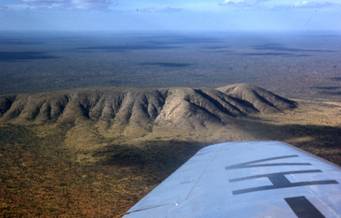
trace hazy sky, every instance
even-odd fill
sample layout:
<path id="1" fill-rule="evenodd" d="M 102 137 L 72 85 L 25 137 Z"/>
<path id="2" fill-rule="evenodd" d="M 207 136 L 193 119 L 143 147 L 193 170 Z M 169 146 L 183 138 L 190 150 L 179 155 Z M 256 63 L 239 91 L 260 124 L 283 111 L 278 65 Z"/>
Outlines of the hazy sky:
<path id="1" fill-rule="evenodd" d="M 238 30 L 249 31 L 261 31 L 266 30 L 284 31 L 291 30 L 295 31 L 326 30 L 341 31 L 341 0 L 0 0 L 0 30 L 102 30 L 125 31 L 163 31 L 167 30 L 194 31 L 210 30 L 215 31 L 234 31 Z"/>

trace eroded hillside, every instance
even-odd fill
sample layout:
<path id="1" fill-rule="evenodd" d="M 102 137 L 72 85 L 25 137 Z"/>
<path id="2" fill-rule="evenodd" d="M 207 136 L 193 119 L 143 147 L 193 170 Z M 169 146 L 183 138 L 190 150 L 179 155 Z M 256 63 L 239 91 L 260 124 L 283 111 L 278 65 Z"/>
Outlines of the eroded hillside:
<path id="1" fill-rule="evenodd" d="M 288 99 L 261 88 L 245 84 L 235 84 L 214 89 L 206 88 L 125 89 L 114 88 L 71 90 L 43 93 L 0 96 L 0 216 L 23 216 L 30 213 L 32 217 L 43 216 L 54 217 L 58 216 L 95 217 L 119 217 L 140 198 L 202 147 L 213 143 L 232 140 L 281 140 L 297 146 L 341 165 L 341 105 L 336 102 L 316 102 Z"/>
<path id="2" fill-rule="evenodd" d="M 29 122 L 42 123 L 73 123 L 79 120 L 88 120 L 96 122 L 103 122 L 109 127 L 113 125 L 121 126 L 132 125 L 138 126 L 142 128 L 147 128 L 151 125 L 162 125 L 171 124 L 175 126 L 182 126 L 191 125 L 195 127 L 208 124 L 226 124 L 230 118 L 246 116 L 250 114 L 259 113 L 279 112 L 297 107 L 295 102 L 279 96 L 271 92 L 261 88 L 245 84 L 237 84 L 215 89 L 201 88 L 203 89 L 181 88 L 159 89 L 121 89 L 85 90 L 25 95 L 0 96 L 0 113 L 1 121 L 10 122 L 20 122 L 25 123 Z"/>

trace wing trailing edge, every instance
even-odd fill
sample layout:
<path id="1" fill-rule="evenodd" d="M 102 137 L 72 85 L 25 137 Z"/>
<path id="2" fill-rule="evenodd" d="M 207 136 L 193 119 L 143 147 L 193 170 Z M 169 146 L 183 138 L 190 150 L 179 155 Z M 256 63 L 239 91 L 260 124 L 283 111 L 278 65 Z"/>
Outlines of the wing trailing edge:
<path id="1" fill-rule="evenodd" d="M 285 143 L 274 141 L 258 141 L 256 142 L 231 142 L 213 145 L 203 148 L 189 160 L 141 200 L 125 214 L 124 218 L 160 218 L 164 217 L 179 218 L 233 217 L 244 218 L 257 217 L 273 217 L 286 218 L 295 217 L 304 218 L 341 217 L 341 172 L 340 167 Z"/>

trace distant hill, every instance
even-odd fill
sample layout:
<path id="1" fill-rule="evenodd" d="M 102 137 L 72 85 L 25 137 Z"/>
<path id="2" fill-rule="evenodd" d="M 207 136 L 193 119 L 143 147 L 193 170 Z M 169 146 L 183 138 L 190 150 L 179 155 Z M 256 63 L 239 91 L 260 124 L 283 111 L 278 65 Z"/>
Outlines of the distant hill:
<path id="1" fill-rule="evenodd" d="M 146 89 L 103 89 L 83 90 L 30 94 L 23 94 L 0 97 L 0 121 L 13 122 L 64 123 L 73 123 L 79 120 L 87 120 L 103 124 L 109 126 L 122 126 L 131 125 L 143 128 L 147 128 L 156 124 L 158 125 L 187 126 L 198 127 L 210 124 L 227 124 L 231 118 L 247 116 L 256 113 L 272 113 L 295 108 L 296 104 L 294 101 L 284 98 L 262 88 L 246 84 L 235 84 L 215 89 L 203 88 L 198 89 L 192 88 Z"/>

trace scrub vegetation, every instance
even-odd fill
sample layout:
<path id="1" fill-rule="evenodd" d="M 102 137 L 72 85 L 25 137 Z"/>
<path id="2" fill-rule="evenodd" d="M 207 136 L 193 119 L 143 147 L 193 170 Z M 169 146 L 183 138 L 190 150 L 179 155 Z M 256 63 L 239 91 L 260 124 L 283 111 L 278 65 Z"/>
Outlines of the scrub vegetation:
<path id="1" fill-rule="evenodd" d="M 217 88 L 124 89 L 120 88 L 71 90 L 45 93 L 6 95 L 0 96 L 0 217 L 38 216 L 49 217 L 61 216 L 94 217 L 120 217 L 136 202 L 158 184 L 202 147 L 214 143 L 237 140 L 279 140 L 287 142 L 341 165 L 341 124 L 340 103 L 325 101 L 290 100 L 259 87 L 243 84 L 236 84 Z"/>

